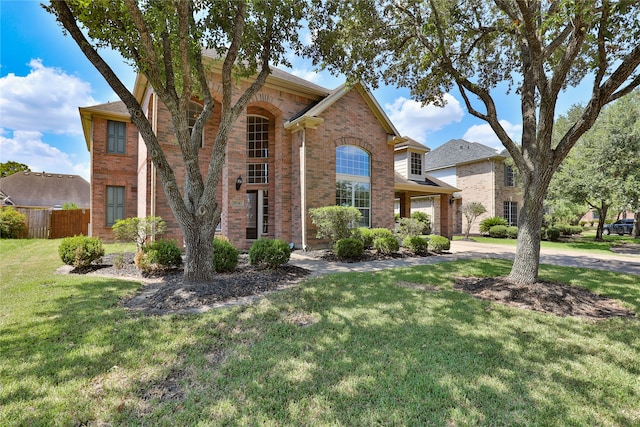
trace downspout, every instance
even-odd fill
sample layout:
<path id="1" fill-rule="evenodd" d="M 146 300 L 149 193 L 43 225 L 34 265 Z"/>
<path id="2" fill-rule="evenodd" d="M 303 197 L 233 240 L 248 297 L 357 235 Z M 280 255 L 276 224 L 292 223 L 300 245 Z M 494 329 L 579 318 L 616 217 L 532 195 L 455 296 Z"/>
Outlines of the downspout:
<path id="1" fill-rule="evenodd" d="M 495 167 L 495 163 L 493 160 L 489 159 L 491 164 L 491 181 L 492 185 L 491 198 L 492 202 L 493 216 L 497 216 L 498 215 L 496 211 L 496 184 Z"/>
<path id="2" fill-rule="evenodd" d="M 307 230 L 306 223 L 306 212 L 307 208 L 306 197 L 306 128 L 302 127 L 302 138 L 300 150 L 300 181 L 301 203 L 301 216 L 302 248 L 305 252 L 307 249 L 307 239 L 306 234 Z"/>
<path id="3" fill-rule="evenodd" d="M 151 164 L 150 178 L 151 182 L 151 192 L 150 211 L 150 215 L 156 217 L 156 177 L 157 173 L 155 165 L 152 159 Z M 153 95 L 153 102 L 152 106 L 153 110 L 153 121 L 152 126 L 153 132 L 157 135 L 157 96 Z"/>

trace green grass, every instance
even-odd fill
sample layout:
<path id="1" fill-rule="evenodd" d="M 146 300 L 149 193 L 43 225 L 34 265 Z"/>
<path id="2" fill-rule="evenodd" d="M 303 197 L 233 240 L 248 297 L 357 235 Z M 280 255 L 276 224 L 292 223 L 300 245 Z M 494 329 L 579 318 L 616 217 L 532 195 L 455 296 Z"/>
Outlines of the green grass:
<path id="1" fill-rule="evenodd" d="M 477 300 L 452 288 L 454 276 L 507 275 L 511 264 L 502 260 L 463 261 L 370 273 L 350 273 L 311 279 L 296 288 L 274 294 L 256 304 L 220 310 L 199 315 L 150 317 L 128 313 L 117 305 L 118 299 L 135 291 L 139 285 L 130 281 L 56 275 L 58 241 L 0 241 L 1 284 L 0 289 L 0 425 L 77 425 L 90 422 L 117 425 L 523 425 L 640 425 L 640 330 L 637 320 L 592 321 L 579 318 L 560 318 Z M 640 308 L 640 282 L 637 276 L 542 265 L 541 278 L 572 283 L 618 299 L 637 312 Z M 426 291 L 410 285 L 429 285 Z"/>
<path id="2" fill-rule="evenodd" d="M 615 235 L 603 236 L 603 241 L 594 241 L 595 233 L 587 231 L 582 235 L 574 236 L 569 240 L 564 240 L 556 242 L 545 241 L 541 241 L 541 248 L 554 249 L 568 249 L 578 251 L 586 251 L 603 254 L 612 254 L 611 247 L 632 243 L 639 243 L 638 240 L 628 236 L 619 236 Z M 471 236 L 473 240 L 480 243 L 485 243 L 509 245 L 515 246 L 517 243 L 517 239 L 505 239 L 477 236 Z M 454 236 L 454 240 L 462 240 L 463 236 Z"/>

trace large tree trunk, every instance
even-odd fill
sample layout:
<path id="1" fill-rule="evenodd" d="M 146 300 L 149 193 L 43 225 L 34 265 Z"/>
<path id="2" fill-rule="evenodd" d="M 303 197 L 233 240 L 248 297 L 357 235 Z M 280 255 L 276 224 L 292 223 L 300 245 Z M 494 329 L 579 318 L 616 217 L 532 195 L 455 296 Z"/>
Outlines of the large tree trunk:
<path id="1" fill-rule="evenodd" d="M 210 282 L 215 275 L 213 264 L 213 242 L 215 235 L 215 226 L 212 221 L 182 228 L 185 234 L 185 241 L 190 243 L 185 246 L 185 255 L 186 263 L 184 267 L 184 274 L 185 280 L 191 283 Z"/>
<path id="2" fill-rule="evenodd" d="M 541 228 L 544 215 L 543 204 L 548 185 L 548 181 L 547 184 L 539 183 L 536 185 L 531 185 L 525 186 L 524 193 L 524 202 L 519 217 L 517 247 L 512 269 L 509 275 L 510 280 L 518 283 L 527 284 L 531 284 L 536 282 L 538 278 L 538 273 L 540 253 Z"/>

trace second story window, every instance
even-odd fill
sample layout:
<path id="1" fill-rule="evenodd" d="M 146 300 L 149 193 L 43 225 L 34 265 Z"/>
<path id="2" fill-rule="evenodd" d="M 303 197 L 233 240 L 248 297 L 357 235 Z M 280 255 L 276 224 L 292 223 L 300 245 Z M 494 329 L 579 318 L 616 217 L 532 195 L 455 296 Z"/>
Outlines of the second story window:
<path id="1" fill-rule="evenodd" d="M 247 116 L 246 133 L 246 138 L 247 168 L 246 175 L 248 179 L 248 183 L 257 184 L 267 184 L 269 181 L 267 160 L 269 156 L 269 119 L 261 116 L 252 115 Z"/>
<path id="2" fill-rule="evenodd" d="M 411 152 L 410 161 L 410 173 L 413 175 L 422 175 L 422 155 L 418 153 L 415 153 Z"/>
<path id="3" fill-rule="evenodd" d="M 515 174 L 513 169 L 512 166 L 505 164 L 504 167 L 504 185 L 507 187 L 511 187 L 515 186 Z"/>
<path id="4" fill-rule="evenodd" d="M 126 154 L 126 123 L 124 122 L 113 121 L 109 120 L 107 124 L 107 153 L 116 154 Z"/>

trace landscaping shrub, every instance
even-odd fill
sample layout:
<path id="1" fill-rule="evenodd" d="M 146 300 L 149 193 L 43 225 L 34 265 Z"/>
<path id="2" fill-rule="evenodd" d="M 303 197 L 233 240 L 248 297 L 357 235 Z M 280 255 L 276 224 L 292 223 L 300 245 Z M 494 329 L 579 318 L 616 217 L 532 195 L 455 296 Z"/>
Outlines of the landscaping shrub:
<path id="1" fill-rule="evenodd" d="M 213 266 L 215 271 L 219 273 L 233 272 L 237 265 L 239 256 L 238 251 L 227 239 L 216 237 L 213 242 L 214 249 L 213 260 Z"/>
<path id="2" fill-rule="evenodd" d="M 571 230 L 570 230 L 572 235 L 577 234 L 581 234 L 583 231 L 583 227 L 579 225 L 575 226 L 571 226 Z"/>
<path id="3" fill-rule="evenodd" d="M 416 220 L 420 222 L 423 226 L 423 228 L 420 234 L 426 235 L 431 234 L 431 220 L 429 215 L 423 212 L 418 211 L 411 213 L 411 218 Z"/>
<path id="4" fill-rule="evenodd" d="M 403 246 L 415 254 L 420 256 L 428 254 L 428 238 L 424 238 L 419 236 L 407 236 L 403 241 Z"/>
<path id="5" fill-rule="evenodd" d="M 435 253 L 441 253 L 450 249 L 450 240 L 443 236 L 438 235 L 434 235 L 429 238 L 428 245 L 429 250 Z"/>
<path id="6" fill-rule="evenodd" d="M 518 231 L 518 227 L 514 226 L 508 226 L 506 230 L 507 234 L 507 237 L 511 239 L 516 239 L 517 237 Z"/>
<path id="7" fill-rule="evenodd" d="M 374 240 L 374 248 L 378 252 L 387 255 L 393 254 L 398 252 L 400 246 L 397 240 L 393 237 L 379 237 Z"/>
<path id="8" fill-rule="evenodd" d="M 154 239 L 158 235 L 164 233 L 166 229 L 166 223 L 161 217 L 153 216 L 149 216 L 144 218 L 133 217 L 119 220 L 112 226 L 112 230 L 117 241 L 132 242 L 136 243 L 138 251 L 142 251 L 143 246 L 148 238 Z"/>
<path id="9" fill-rule="evenodd" d="M 561 232 L 558 228 L 554 227 L 551 227 L 547 229 L 546 234 L 548 240 L 551 241 L 558 241 L 560 236 Z"/>
<path id="10" fill-rule="evenodd" d="M 404 237 L 409 236 L 417 236 L 421 235 L 424 228 L 424 224 L 420 221 L 416 219 L 412 218 L 406 218 L 400 218 L 400 219 L 397 225 L 397 233 L 404 238 Z"/>
<path id="11" fill-rule="evenodd" d="M 507 236 L 507 227 L 503 225 L 496 225 L 492 227 L 491 227 L 489 231 L 489 233 L 490 237 L 495 238 L 506 238 Z"/>
<path id="12" fill-rule="evenodd" d="M 362 240 L 353 238 L 345 238 L 337 241 L 333 246 L 333 250 L 335 255 L 340 258 L 346 259 L 350 259 L 357 258 L 363 255 L 364 251 L 364 248 Z"/>
<path id="13" fill-rule="evenodd" d="M 393 237 L 393 233 L 389 229 L 383 228 L 374 228 L 370 229 L 366 228 L 360 228 L 360 237 L 363 242 L 364 248 L 372 248 L 374 242 L 376 238 L 383 237 Z"/>
<path id="14" fill-rule="evenodd" d="M 571 226 L 567 224 L 559 224 L 554 227 L 556 228 L 560 231 L 562 235 L 569 236 L 572 234 L 572 226 Z"/>
<path id="15" fill-rule="evenodd" d="M 359 229 L 357 227 L 362 218 L 361 212 L 356 207 L 334 206 L 324 207 L 309 209 L 309 213 L 313 224 L 317 227 L 317 238 L 328 238 L 334 243 L 341 239 L 353 237 L 354 231 Z"/>
<path id="16" fill-rule="evenodd" d="M 495 217 L 490 217 L 485 219 L 480 222 L 479 227 L 479 231 L 482 233 L 489 233 L 489 231 L 492 227 L 497 225 L 508 226 L 507 220 L 503 218 L 498 216 L 493 216 Z"/>
<path id="17" fill-rule="evenodd" d="M 265 238 L 263 237 L 255 241 L 250 248 L 249 253 L 249 260 L 252 265 L 263 265 L 270 269 L 274 269 L 281 265 L 286 264 L 290 258 L 290 249 L 288 244 L 284 240 L 278 239 Z"/>
<path id="18" fill-rule="evenodd" d="M 88 237 L 80 235 L 81 236 L 68 237 L 63 239 L 58 248 L 58 252 L 61 259 L 66 265 L 70 265 L 76 267 L 85 267 L 104 256 L 105 252 L 101 241 L 96 237 Z"/>
<path id="19" fill-rule="evenodd" d="M 182 264 L 182 251 L 174 240 L 158 240 L 145 244 L 143 247 L 143 255 L 140 259 L 139 267 L 146 271 L 154 269 L 164 269 L 174 267 L 180 267 Z"/>
<path id="20" fill-rule="evenodd" d="M 0 238 L 20 238 L 24 236 L 27 231 L 27 216 L 19 212 L 12 207 L 4 207 L 0 212 Z"/>

